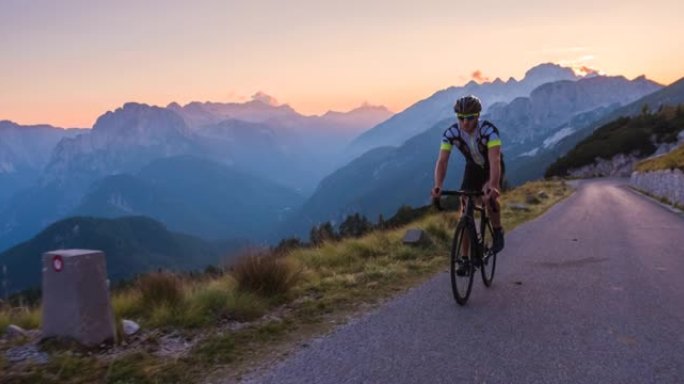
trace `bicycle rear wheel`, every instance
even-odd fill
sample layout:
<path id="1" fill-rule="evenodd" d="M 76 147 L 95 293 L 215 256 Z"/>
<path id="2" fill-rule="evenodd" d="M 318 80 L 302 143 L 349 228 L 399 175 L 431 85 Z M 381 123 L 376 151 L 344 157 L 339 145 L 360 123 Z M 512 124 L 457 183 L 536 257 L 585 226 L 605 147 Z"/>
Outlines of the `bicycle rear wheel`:
<path id="1" fill-rule="evenodd" d="M 469 225 L 467 221 L 460 221 L 456 229 L 452 244 L 450 260 L 451 267 L 450 270 L 452 290 L 454 298 L 459 305 L 464 305 L 467 301 L 471 292 L 475 270 L 472 261 L 476 255 L 476 238 L 474 229 Z M 469 255 L 462 255 L 462 245 L 465 238 L 469 238 Z"/>
<path id="2" fill-rule="evenodd" d="M 497 255 L 491 251 L 493 244 L 493 229 L 490 222 L 487 220 L 482 236 L 483 243 L 482 252 L 481 274 L 483 282 L 486 287 L 490 287 L 493 280 L 496 267 L 496 259 Z"/>

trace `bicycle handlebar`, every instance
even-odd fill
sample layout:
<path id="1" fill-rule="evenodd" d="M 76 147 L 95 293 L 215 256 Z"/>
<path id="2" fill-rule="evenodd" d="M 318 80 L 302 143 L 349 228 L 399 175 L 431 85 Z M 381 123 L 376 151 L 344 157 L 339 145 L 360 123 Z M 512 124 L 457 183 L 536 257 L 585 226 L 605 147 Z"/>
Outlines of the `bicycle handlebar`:
<path id="1" fill-rule="evenodd" d="M 475 197 L 484 196 L 484 191 L 468 191 L 460 190 L 456 191 L 452 190 L 444 190 L 439 194 L 447 196 L 458 196 Z M 442 211 L 443 209 L 441 206 L 440 199 L 438 198 L 433 199 L 433 204 L 438 211 Z M 494 212 L 499 212 L 495 205 L 492 202 L 491 206 Z"/>
<path id="2" fill-rule="evenodd" d="M 485 192 L 481 191 L 468 191 L 460 190 L 456 191 L 444 190 L 445 191 L 441 191 L 441 195 L 445 195 L 466 196 L 483 196 Z"/>

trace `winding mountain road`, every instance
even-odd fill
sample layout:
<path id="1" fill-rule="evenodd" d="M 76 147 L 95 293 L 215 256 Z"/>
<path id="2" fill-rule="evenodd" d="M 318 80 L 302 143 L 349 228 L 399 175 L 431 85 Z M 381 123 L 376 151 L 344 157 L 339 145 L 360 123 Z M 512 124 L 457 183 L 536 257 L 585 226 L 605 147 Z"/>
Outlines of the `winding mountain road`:
<path id="1" fill-rule="evenodd" d="M 429 281 L 312 343 L 269 371 L 243 380 L 249 383 L 642 383 L 684 383 L 684 216 L 673 212 L 629 190 L 624 180 L 601 179 L 580 182 L 575 193 L 539 218 L 508 233 L 506 248 L 500 255 L 494 285 L 487 290 L 478 276 L 469 302 L 464 308 L 455 304 L 450 290 L 448 273 L 441 273 Z"/>

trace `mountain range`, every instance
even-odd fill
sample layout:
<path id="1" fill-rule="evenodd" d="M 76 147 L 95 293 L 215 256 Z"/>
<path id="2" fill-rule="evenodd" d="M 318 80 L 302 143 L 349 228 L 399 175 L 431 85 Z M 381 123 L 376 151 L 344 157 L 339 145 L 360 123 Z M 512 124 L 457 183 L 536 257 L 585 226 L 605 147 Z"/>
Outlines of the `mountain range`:
<path id="1" fill-rule="evenodd" d="M 542 176 L 546 168 L 555 158 L 538 157 L 532 152 L 545 147 L 549 147 L 581 127 L 590 126 L 606 114 L 625 104 L 635 101 L 663 87 L 642 77 L 630 80 L 623 77 L 593 76 L 575 80 L 558 80 L 538 86 L 526 97 L 517 97 L 507 104 L 501 103 L 491 106 L 482 118 L 493 122 L 499 129 L 504 144 L 503 150 L 507 168 L 507 179 L 514 184 Z M 428 203 L 428 196 L 433 183 L 433 174 L 442 132 L 456 121 L 452 116 L 438 122 L 427 130 L 410 138 L 398 146 L 378 147 L 365 153 L 321 181 L 315 193 L 309 198 L 300 211 L 283 228 L 284 234 L 304 236 L 307 228 L 324 221 L 340 222 L 348 214 L 358 212 L 372 218 L 393 213 L 404 204 L 418 206 Z M 464 161 L 456 151 L 451 157 L 446 188 L 459 188 Z M 440 94 L 417 103 L 426 108 L 443 101 Z M 365 133 L 369 137 L 377 132 L 386 132 L 386 122 Z M 519 167 L 516 160 L 525 154 L 525 167 Z M 389 120 L 402 120 L 403 111 Z"/>
<path id="2" fill-rule="evenodd" d="M 570 68 L 566 68 L 556 64 L 546 63 L 534 67 L 527 71 L 521 81 L 511 78 L 505 82 L 499 79 L 481 84 L 471 81 L 463 86 L 451 87 L 438 91 L 429 97 L 419 101 L 386 121 L 358 136 L 349 146 L 346 151 L 347 158 L 351 159 L 373 148 L 384 146 L 398 146 L 415 135 L 424 132 L 442 120 L 453 116 L 453 104 L 457 98 L 470 94 L 476 95 L 483 101 L 483 114 L 490 108 L 498 104 L 505 104 L 519 97 L 529 96 L 534 89 L 543 84 L 564 80 L 573 81 L 581 79 Z"/>
<path id="3" fill-rule="evenodd" d="M 571 69 L 552 64 L 543 64 L 530 69 L 522 80 L 494 81 L 446 88 L 394 115 L 385 108 L 366 105 L 346 113 L 330 112 L 320 116 L 305 116 L 263 94 L 246 103 L 193 102 L 183 106 L 173 103 L 164 108 L 131 102 L 101 116 L 91 130 L 63 130 L 44 126 L 46 136 L 40 144 L 28 132 L 39 132 L 7 122 L 0 123 L 0 177 L 0 181 L 10 180 L 11 186 L 0 185 L 0 251 L 32 238 L 49 225 L 69 217 L 92 216 L 109 219 L 143 215 L 174 231 L 213 240 L 226 239 L 242 242 L 272 243 L 289 235 L 306 236 L 313 225 L 329 220 L 339 224 L 347 214 L 362 213 L 374 221 L 381 214 L 388 217 L 404 205 L 418 206 L 427 203 L 442 132 L 454 122 L 452 107 L 455 98 L 472 92 L 482 99 L 485 107 L 482 119 L 492 120 L 501 133 L 509 183 L 515 184 L 542 176 L 547 166 L 613 115 L 629 113 L 645 102 L 655 107 L 659 103 L 668 103 L 684 94 L 675 84 L 665 88 L 643 77 L 630 80 L 620 76 L 577 76 Z M 446 188 L 456 188 L 460 182 L 463 161 L 457 152 L 452 155 Z M 3 125 L 12 127 L 14 140 L 3 140 Z M 29 156 L 40 149 L 41 157 Z"/>
<path id="4" fill-rule="evenodd" d="M 343 148 L 342 136 L 352 135 L 344 130 L 356 131 L 368 128 L 391 114 L 386 108 L 365 105 L 348 113 L 330 112 L 320 117 L 300 115 L 287 106 L 274 106 L 257 99 L 244 104 L 192 103 L 185 107 L 175 105 L 165 108 L 136 103 L 128 103 L 99 117 L 92 129 L 68 131 L 49 127 L 23 127 L 7 122 L 3 123 L 0 138 L 19 135 L 15 141 L 3 140 L 0 149 L 4 181 L 0 202 L 0 250 L 30 237 L 53 222 L 77 213 L 109 213 L 114 216 L 134 213 L 120 210 L 116 213 L 104 202 L 127 197 L 126 203 L 144 213 L 156 212 L 156 218 L 173 228 L 209 238 L 249 236 L 257 242 L 270 236 L 269 230 L 287 210 L 296 209 L 321 178 L 333 168 L 336 161 L 332 147 Z M 156 160 L 176 158 L 168 163 L 185 169 L 181 175 L 150 180 L 154 175 L 142 171 Z M 192 120 L 185 111 L 201 111 L 203 116 L 215 116 L 205 125 L 187 125 Z M 157 201 L 158 205 L 142 208 L 145 194 L 152 191 L 165 198 Z M 193 181 L 204 190 L 180 192 L 178 185 Z M 147 188 L 144 193 L 130 195 L 120 194 L 130 187 L 129 183 Z M 101 197 L 105 190 L 96 188 L 106 185 L 113 196 Z M 162 209 L 164 201 L 182 202 L 173 206 Z M 33 133 L 40 130 L 46 134 L 38 139 Z M 296 121 L 306 121 L 308 126 L 295 126 Z M 121 175 L 103 184 L 102 179 Z M 31 157 L 34 150 L 40 150 L 39 156 Z M 212 193 L 222 187 L 223 195 Z M 166 176 L 173 175 L 173 170 L 165 170 Z M 223 208 L 214 210 L 207 208 L 212 205 Z M 247 219 L 237 220 L 238 215 L 244 215 Z M 197 175 L 208 176 L 199 181 Z M 191 162 L 197 169 L 188 169 Z M 337 136 L 325 133 L 337 132 Z"/>

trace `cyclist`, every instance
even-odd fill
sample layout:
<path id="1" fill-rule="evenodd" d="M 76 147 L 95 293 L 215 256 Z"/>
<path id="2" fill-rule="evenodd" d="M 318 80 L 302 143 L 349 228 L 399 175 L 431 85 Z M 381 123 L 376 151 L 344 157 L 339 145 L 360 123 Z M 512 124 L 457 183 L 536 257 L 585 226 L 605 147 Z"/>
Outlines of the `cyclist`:
<path id="1" fill-rule="evenodd" d="M 431 194 L 433 199 L 439 198 L 446 174 L 448 162 L 452 147 L 456 146 L 465 157 L 466 163 L 461 189 L 470 191 L 483 190 L 486 204 L 487 213 L 491 220 L 494 232 L 492 249 L 496 254 L 504 248 L 504 232 L 501 224 L 499 203 L 500 189 L 505 171 L 501 149 L 501 141 L 498 130 L 493 124 L 486 120 L 480 121 L 479 117 L 482 107 L 480 100 L 472 95 L 459 98 L 453 107 L 458 120 L 444 132 L 441 147 L 435 169 L 435 182 Z M 461 209 L 463 213 L 465 199 L 462 199 Z M 466 251 L 468 245 L 464 244 Z"/>

